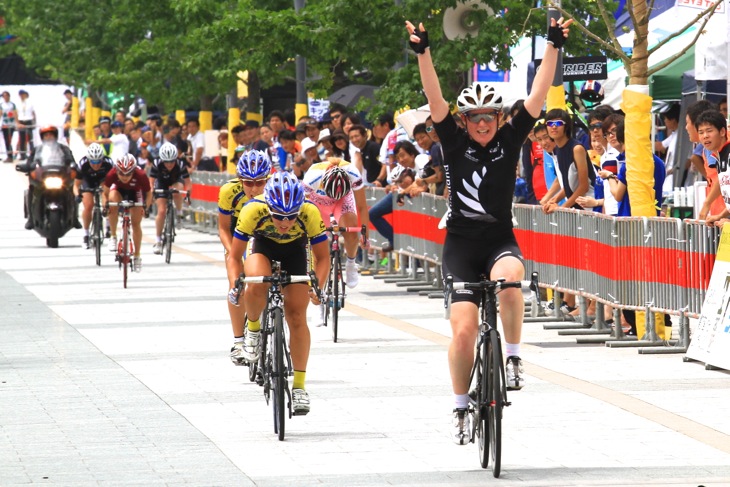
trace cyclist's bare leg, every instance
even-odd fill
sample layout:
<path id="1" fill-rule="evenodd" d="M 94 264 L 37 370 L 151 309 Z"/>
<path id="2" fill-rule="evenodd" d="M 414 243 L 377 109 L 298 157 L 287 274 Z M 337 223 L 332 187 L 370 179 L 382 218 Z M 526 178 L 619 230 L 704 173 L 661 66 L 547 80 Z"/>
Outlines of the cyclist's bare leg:
<path id="1" fill-rule="evenodd" d="M 505 342 L 512 344 L 519 344 L 521 341 L 521 334 L 524 312 L 524 301 L 522 293 L 520 289 L 511 288 L 503 290 L 499 294 L 499 311 L 504 331 L 504 336 Z M 504 278 L 508 281 L 520 281 L 524 279 L 525 269 L 521 261 L 515 257 L 504 257 L 496 262 L 491 271 L 490 279 Z"/>
<path id="2" fill-rule="evenodd" d="M 452 330 L 452 338 L 448 351 L 448 358 L 453 390 L 454 394 L 460 395 L 468 393 L 470 373 L 474 362 L 474 350 L 478 329 L 478 308 L 473 302 L 456 302 L 451 304 L 450 319 Z"/>
<path id="3" fill-rule="evenodd" d="M 249 318 L 253 320 L 259 320 L 266 303 L 269 284 L 265 283 L 256 284 L 252 283 L 247 283 L 245 289 L 243 302 Z M 271 275 L 271 265 L 269 259 L 264 255 L 255 253 L 248 256 L 244 263 L 244 272 L 247 277 L 267 276 Z"/>
<path id="4" fill-rule="evenodd" d="M 156 232 L 156 236 L 158 239 L 161 238 L 162 233 L 165 219 L 166 215 L 166 206 L 167 200 L 163 197 L 157 197 L 155 201 L 157 208 L 157 214 L 155 222 Z"/>
<path id="5" fill-rule="evenodd" d="M 82 217 L 83 229 L 88 230 L 90 226 L 92 216 L 93 202 L 93 193 L 87 192 L 82 193 L 83 210 Z"/>
<path id="6" fill-rule="evenodd" d="M 306 371 L 310 349 L 311 338 L 309 329 L 306 320 L 306 310 L 310 301 L 308 291 L 308 285 L 299 283 L 287 286 L 283 291 L 285 302 L 285 314 L 291 337 L 290 342 L 290 351 L 294 370 L 301 371 Z"/>
<path id="7" fill-rule="evenodd" d="M 343 234 L 344 236 L 344 245 L 347 256 L 352 259 L 356 258 L 360 234 L 351 232 L 347 232 Z M 342 227 L 354 227 L 358 225 L 357 215 L 353 213 L 345 213 L 340 216 L 339 225 Z"/>
<path id="8" fill-rule="evenodd" d="M 144 214 L 143 208 L 139 207 L 132 207 L 131 210 L 131 220 L 133 232 L 134 251 L 134 257 L 140 257 L 142 236 L 142 229 L 141 224 Z"/>
<path id="9" fill-rule="evenodd" d="M 112 238 L 116 238 L 117 231 L 118 213 L 118 207 L 114 206 L 109 208 L 108 219 L 110 226 L 110 230 Z M 118 203 L 122 201 L 121 195 L 117 190 L 113 190 L 109 192 L 108 202 L 116 202 Z"/>

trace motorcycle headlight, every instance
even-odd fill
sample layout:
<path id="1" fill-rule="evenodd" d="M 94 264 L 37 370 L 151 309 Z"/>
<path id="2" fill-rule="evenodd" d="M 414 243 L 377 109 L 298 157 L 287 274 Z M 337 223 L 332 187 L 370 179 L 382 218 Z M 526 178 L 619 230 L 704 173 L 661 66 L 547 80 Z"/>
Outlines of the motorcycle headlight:
<path id="1" fill-rule="evenodd" d="M 63 178 L 55 176 L 50 176 L 52 177 L 47 177 L 44 181 L 45 187 L 48 189 L 61 189 L 63 186 Z"/>

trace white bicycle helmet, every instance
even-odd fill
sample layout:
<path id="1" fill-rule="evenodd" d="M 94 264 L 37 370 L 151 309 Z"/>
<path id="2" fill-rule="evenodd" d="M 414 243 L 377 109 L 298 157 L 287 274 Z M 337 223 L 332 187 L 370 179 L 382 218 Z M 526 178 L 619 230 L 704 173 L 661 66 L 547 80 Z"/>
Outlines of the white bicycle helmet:
<path id="1" fill-rule="evenodd" d="M 402 177 L 409 176 L 414 177 L 415 174 L 413 170 L 404 166 L 400 164 L 396 164 L 394 168 L 390 171 L 390 178 L 393 183 L 398 183 Z"/>
<path id="2" fill-rule="evenodd" d="M 178 156 L 178 151 L 176 147 L 172 143 L 166 142 L 161 147 L 159 151 L 159 156 L 161 160 L 167 162 L 176 160 Z"/>
<path id="3" fill-rule="evenodd" d="M 100 161 L 105 155 L 104 149 L 99 143 L 93 143 L 88 146 L 87 151 L 87 158 L 92 161 Z"/>
<path id="4" fill-rule="evenodd" d="M 488 108 L 496 110 L 501 110 L 503 105 L 503 100 L 502 96 L 499 92 L 492 84 L 484 82 L 474 82 L 472 85 L 462 90 L 457 100 L 457 106 L 460 113 L 466 113 L 472 110 Z"/>

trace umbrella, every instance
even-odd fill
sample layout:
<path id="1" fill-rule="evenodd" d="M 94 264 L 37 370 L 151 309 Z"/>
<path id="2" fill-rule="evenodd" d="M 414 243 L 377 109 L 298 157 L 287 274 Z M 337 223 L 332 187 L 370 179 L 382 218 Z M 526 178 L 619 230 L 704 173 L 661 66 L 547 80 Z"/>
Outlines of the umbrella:
<path id="1" fill-rule="evenodd" d="M 409 137 L 414 138 L 412 133 L 415 126 L 421 123 L 425 123 L 426 119 L 430 116 L 430 110 L 427 104 L 419 108 L 406 111 L 396 117 L 396 121 L 405 129 Z"/>
<path id="2" fill-rule="evenodd" d="M 356 84 L 343 87 L 328 97 L 328 100 L 332 103 L 337 103 L 349 108 L 355 106 L 361 98 L 368 98 L 374 102 L 375 101 L 374 94 L 375 90 L 379 87 L 368 85 L 360 85 Z"/>

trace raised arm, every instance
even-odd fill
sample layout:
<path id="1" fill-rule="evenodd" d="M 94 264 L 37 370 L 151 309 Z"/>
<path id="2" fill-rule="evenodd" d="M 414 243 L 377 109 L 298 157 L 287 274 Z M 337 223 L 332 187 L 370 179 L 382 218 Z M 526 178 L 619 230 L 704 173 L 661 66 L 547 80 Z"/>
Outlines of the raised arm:
<path id="1" fill-rule="evenodd" d="M 411 48 L 415 51 L 417 55 L 422 84 L 428 101 L 431 114 L 433 121 L 437 123 L 443 121 L 449 113 L 449 106 L 442 94 L 438 77 L 431 57 L 430 48 L 428 44 L 428 35 L 422 23 L 419 26 L 417 31 L 415 27 L 409 20 L 404 23 L 410 36 L 409 39 Z"/>
<path id="2" fill-rule="evenodd" d="M 553 82 L 558 56 L 568 34 L 569 30 L 568 28 L 573 21 L 573 19 L 563 22 L 562 16 L 559 20 L 551 19 L 551 25 L 548 30 L 547 43 L 540 67 L 535 76 L 530 94 L 525 101 L 524 106 L 530 115 L 536 118 L 539 117 L 549 90 Z"/>

